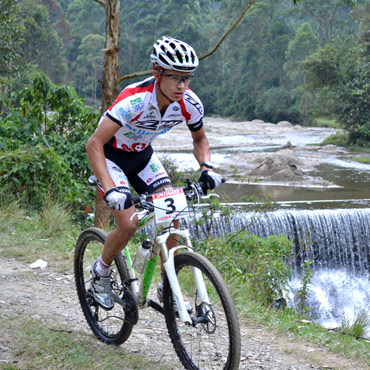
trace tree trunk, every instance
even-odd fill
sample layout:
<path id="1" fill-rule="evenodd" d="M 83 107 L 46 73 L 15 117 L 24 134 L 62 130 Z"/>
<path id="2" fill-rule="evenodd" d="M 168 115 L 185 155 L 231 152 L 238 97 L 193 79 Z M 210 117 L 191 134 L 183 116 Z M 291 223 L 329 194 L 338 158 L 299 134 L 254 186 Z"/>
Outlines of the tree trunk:
<path id="1" fill-rule="evenodd" d="M 118 74 L 119 44 L 120 30 L 119 26 L 120 10 L 120 0 L 94 0 L 104 7 L 106 14 L 106 38 L 104 66 L 102 88 L 102 114 L 108 109 L 114 101 L 118 93 L 118 84 L 124 80 L 135 77 L 144 76 L 153 72 L 151 70 L 134 73 L 120 77 Z M 96 196 L 94 225 L 98 227 L 109 228 L 109 213 L 104 201 L 101 196 L 100 192 L 97 192 Z M 255 0 L 249 0 L 238 18 L 228 29 L 214 47 L 214 48 L 199 57 L 200 60 L 206 58 L 214 53 L 233 29 L 237 26 L 251 6 Z M 294 0 L 295 2 L 301 0 Z"/>
<path id="2" fill-rule="evenodd" d="M 119 46 L 120 30 L 119 26 L 120 12 L 120 0 L 109 0 L 105 1 L 101 0 L 94 0 L 104 7 L 106 15 L 105 21 L 106 31 L 105 53 L 102 86 L 102 103 L 101 110 L 102 114 L 112 105 L 118 94 L 119 56 Z M 96 194 L 95 205 L 94 226 L 101 227 L 105 229 L 109 229 L 110 213 L 99 191 L 97 191 Z"/>

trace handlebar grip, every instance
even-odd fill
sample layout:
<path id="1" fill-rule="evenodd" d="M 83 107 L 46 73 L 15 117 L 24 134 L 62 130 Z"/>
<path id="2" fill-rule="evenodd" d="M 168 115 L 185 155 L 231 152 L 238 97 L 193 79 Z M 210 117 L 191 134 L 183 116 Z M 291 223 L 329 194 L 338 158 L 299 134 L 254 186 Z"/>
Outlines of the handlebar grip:
<path id="1" fill-rule="evenodd" d="M 133 201 L 135 205 L 140 203 L 140 196 L 138 195 L 136 195 L 132 197 Z"/>
<path id="2" fill-rule="evenodd" d="M 209 190 L 209 189 L 206 183 L 199 181 L 198 183 L 200 187 L 201 187 L 203 191 L 205 191 Z M 222 183 L 225 183 L 227 180 L 227 178 L 222 178 Z"/>

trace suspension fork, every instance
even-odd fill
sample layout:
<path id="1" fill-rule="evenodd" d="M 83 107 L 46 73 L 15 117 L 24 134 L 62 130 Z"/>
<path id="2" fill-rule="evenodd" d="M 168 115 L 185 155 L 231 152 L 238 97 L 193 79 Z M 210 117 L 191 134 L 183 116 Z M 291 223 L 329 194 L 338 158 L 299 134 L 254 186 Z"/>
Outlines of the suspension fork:
<path id="1" fill-rule="evenodd" d="M 180 320 L 185 323 L 191 325 L 192 321 L 187 310 L 177 277 L 174 261 L 175 252 L 180 249 L 186 249 L 192 252 L 192 248 L 188 229 L 181 230 L 175 229 L 162 234 L 157 237 L 157 241 L 160 247 L 164 262 L 163 264 L 171 287 L 172 292 L 178 308 Z M 208 296 L 203 278 L 200 270 L 193 267 L 192 270 L 197 287 L 201 302 L 209 302 Z M 166 241 L 171 232 L 171 234 L 176 234 L 184 238 L 186 244 L 175 247 L 168 251 Z"/>

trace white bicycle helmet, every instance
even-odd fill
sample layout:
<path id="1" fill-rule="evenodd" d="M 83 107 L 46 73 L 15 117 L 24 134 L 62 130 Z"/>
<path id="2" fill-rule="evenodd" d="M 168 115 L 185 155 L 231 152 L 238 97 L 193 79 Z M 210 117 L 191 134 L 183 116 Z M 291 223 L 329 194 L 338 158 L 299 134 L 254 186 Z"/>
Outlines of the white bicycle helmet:
<path id="1" fill-rule="evenodd" d="M 191 46 L 184 42 L 167 36 L 163 36 L 163 37 L 155 42 L 153 46 L 153 52 L 150 57 L 151 62 L 164 68 L 183 72 L 194 72 L 198 65 L 199 61 L 196 54 L 194 50 Z"/>

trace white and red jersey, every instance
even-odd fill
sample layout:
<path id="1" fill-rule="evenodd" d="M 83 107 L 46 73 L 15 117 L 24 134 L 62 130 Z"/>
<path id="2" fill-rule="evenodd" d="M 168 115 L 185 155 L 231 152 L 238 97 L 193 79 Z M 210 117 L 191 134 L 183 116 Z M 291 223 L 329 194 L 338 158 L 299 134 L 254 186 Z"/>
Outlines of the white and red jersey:
<path id="1" fill-rule="evenodd" d="M 165 133 L 175 126 L 185 121 L 191 131 L 197 131 L 202 127 L 203 123 L 202 121 L 204 113 L 203 106 L 200 100 L 193 91 L 187 88 L 181 101 L 171 103 L 162 116 L 158 106 L 156 94 L 156 82 L 153 76 L 141 82 L 127 86 L 120 94 L 112 106 L 106 111 L 105 115 L 121 126 L 121 127 L 107 145 L 113 146 L 114 149 L 129 152 L 139 152 L 145 149 L 157 136 Z"/>

